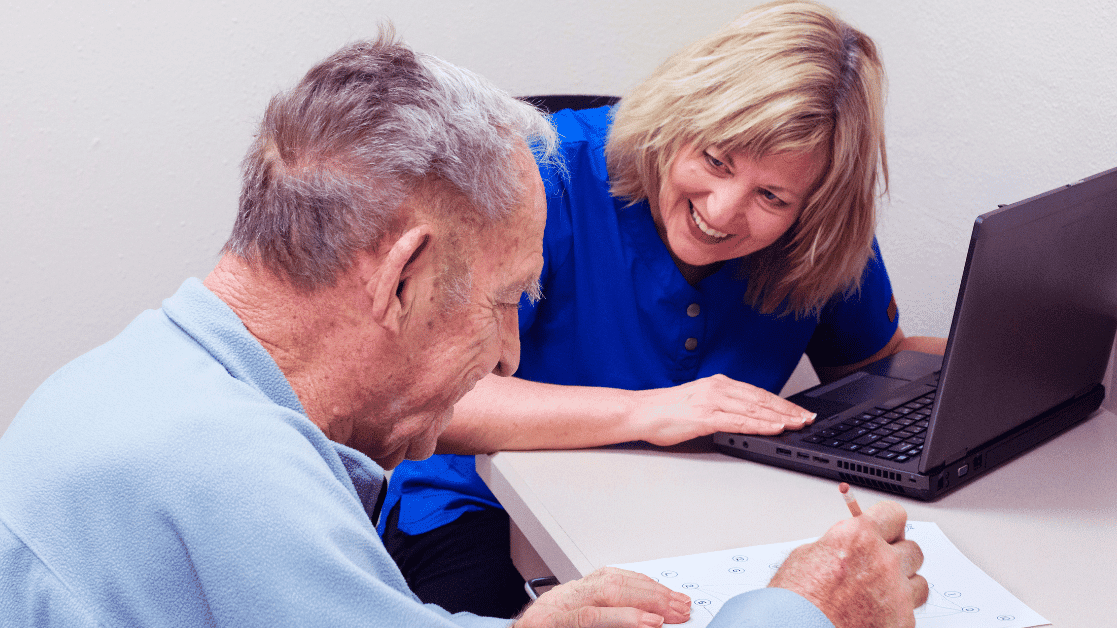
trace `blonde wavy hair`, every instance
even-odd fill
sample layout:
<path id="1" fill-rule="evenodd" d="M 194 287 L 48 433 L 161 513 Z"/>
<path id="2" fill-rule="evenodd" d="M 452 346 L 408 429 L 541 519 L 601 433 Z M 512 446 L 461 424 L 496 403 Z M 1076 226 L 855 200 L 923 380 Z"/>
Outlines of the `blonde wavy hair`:
<path id="1" fill-rule="evenodd" d="M 656 204 L 663 175 L 677 155 L 688 146 L 744 153 L 755 159 L 775 153 L 823 150 L 829 164 L 794 225 L 772 245 L 747 257 L 743 268 L 749 279 L 745 300 L 764 313 L 792 312 L 798 315 L 816 314 L 832 295 L 856 292 L 864 267 L 873 255 L 876 199 L 887 190 L 888 177 L 883 118 L 885 75 L 873 41 L 838 18 L 831 9 L 811 1 L 783 1 L 756 6 L 719 31 L 676 53 L 619 104 L 605 150 L 613 193 L 634 203 L 646 199 Z"/>

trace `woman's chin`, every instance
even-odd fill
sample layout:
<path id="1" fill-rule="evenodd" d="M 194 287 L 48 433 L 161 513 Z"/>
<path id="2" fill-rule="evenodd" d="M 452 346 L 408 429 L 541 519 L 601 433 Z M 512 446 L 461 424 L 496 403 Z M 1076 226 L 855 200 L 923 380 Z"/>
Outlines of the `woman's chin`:
<path id="1" fill-rule="evenodd" d="M 697 243 L 689 243 L 684 246 L 680 246 L 678 250 L 672 251 L 676 261 L 691 267 L 700 268 L 719 263 L 738 256 L 729 249 L 716 245 L 701 245 Z"/>

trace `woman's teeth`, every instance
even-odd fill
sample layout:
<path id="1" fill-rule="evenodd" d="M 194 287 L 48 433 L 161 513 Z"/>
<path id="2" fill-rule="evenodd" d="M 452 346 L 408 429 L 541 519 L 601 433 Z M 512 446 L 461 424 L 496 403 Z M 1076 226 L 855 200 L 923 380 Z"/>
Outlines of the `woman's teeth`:
<path id="1" fill-rule="evenodd" d="M 691 216 L 695 223 L 702 232 L 712 237 L 721 239 L 729 237 L 729 234 L 721 232 L 707 225 L 692 207 L 691 209 Z"/>

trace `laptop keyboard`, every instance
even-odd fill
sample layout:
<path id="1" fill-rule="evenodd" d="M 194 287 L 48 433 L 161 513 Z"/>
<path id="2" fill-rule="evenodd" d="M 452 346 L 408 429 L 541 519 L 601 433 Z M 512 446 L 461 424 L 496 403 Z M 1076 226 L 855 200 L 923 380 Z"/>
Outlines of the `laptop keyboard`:
<path id="1" fill-rule="evenodd" d="M 932 406 L 937 392 L 932 391 L 912 399 L 892 404 L 888 407 L 876 407 L 836 423 L 822 426 L 820 430 L 803 437 L 802 441 L 845 452 L 852 452 L 885 460 L 903 463 L 915 458 L 922 452 Z"/>

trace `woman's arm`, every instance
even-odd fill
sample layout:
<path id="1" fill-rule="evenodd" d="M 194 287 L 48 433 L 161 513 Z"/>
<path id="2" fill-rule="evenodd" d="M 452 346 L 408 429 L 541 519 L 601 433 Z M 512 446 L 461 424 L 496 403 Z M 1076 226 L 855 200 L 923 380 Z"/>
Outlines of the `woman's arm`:
<path id="1" fill-rule="evenodd" d="M 642 440 L 662 447 L 719 431 L 776 435 L 786 429 L 798 429 L 813 420 L 813 414 L 763 389 L 718 375 L 669 388 L 635 391 L 610 388 L 543 384 L 515 378 L 489 375 L 456 405 L 454 418 L 439 440 L 437 453 L 474 454 L 504 450 L 571 449 Z"/>

